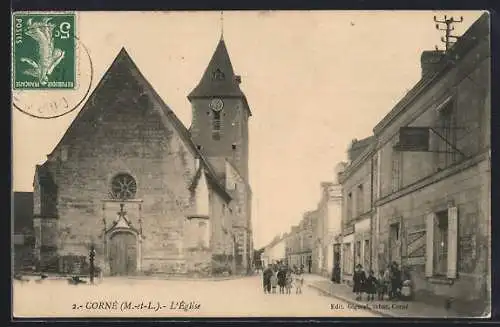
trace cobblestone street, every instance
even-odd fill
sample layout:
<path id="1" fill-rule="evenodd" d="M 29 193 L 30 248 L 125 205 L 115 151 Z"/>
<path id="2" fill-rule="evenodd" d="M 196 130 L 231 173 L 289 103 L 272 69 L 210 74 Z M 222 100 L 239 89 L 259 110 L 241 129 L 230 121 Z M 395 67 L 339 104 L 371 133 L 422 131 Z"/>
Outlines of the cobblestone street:
<path id="1" fill-rule="evenodd" d="M 13 288 L 13 311 L 15 317 L 48 317 L 54 315 L 68 317 L 346 317 L 373 317 L 377 314 L 361 309 L 351 309 L 347 303 L 332 297 L 325 296 L 314 289 L 304 286 L 302 295 L 296 295 L 294 289 L 292 295 L 264 295 L 260 276 L 253 276 L 230 280 L 212 281 L 110 278 L 106 278 L 99 285 L 69 285 L 66 280 L 46 280 L 41 283 L 32 281 L 25 283 L 15 282 Z"/>

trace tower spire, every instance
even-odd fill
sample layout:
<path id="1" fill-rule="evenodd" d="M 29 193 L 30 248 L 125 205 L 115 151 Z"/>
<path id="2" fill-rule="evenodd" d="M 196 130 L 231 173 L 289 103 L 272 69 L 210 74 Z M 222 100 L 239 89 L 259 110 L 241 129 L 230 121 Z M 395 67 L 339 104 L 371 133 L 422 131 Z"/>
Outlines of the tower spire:
<path id="1" fill-rule="evenodd" d="M 220 14 L 220 18 L 221 24 L 220 29 L 221 27 L 221 32 L 220 39 L 223 40 L 224 38 L 224 22 L 223 11 L 221 11 Z"/>

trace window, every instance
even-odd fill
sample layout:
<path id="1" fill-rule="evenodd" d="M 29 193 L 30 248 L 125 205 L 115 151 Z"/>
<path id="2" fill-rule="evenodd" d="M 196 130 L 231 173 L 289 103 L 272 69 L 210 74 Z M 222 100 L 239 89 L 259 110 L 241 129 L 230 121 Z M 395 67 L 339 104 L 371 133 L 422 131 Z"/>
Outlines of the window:
<path id="1" fill-rule="evenodd" d="M 221 81 L 225 79 L 225 75 L 220 69 L 216 69 L 212 74 L 212 79 L 214 80 Z"/>
<path id="2" fill-rule="evenodd" d="M 213 111 L 212 122 L 212 138 L 215 140 L 220 140 L 220 135 L 222 122 L 221 117 L 221 111 Z"/>
<path id="3" fill-rule="evenodd" d="M 232 144 L 232 150 L 236 150 L 236 146 L 237 148 L 236 144 Z"/>
<path id="4" fill-rule="evenodd" d="M 210 238 L 209 233 L 209 224 L 208 220 L 192 218 L 189 221 L 187 226 L 188 228 L 186 232 L 186 240 L 188 243 L 190 248 L 205 248 L 209 247 L 209 242 Z"/>
<path id="5" fill-rule="evenodd" d="M 347 221 L 351 220 L 352 218 L 352 194 L 353 193 L 349 192 L 347 197 L 346 212 Z"/>
<path id="6" fill-rule="evenodd" d="M 196 146 L 198 150 L 201 150 L 202 148 L 202 146 L 200 145 L 198 145 Z"/>
<path id="7" fill-rule="evenodd" d="M 368 269 L 370 266 L 370 242 L 369 240 L 365 240 L 364 243 L 364 264 L 365 269 Z"/>
<path id="8" fill-rule="evenodd" d="M 394 151 L 393 149 L 392 158 L 392 190 L 393 192 L 397 192 L 400 188 L 402 183 L 401 173 L 402 157 L 402 152 L 400 151 Z"/>
<path id="9" fill-rule="evenodd" d="M 434 136 L 439 138 L 438 141 L 438 151 L 437 155 L 439 159 L 438 160 L 438 168 L 443 169 L 451 165 L 456 162 L 457 158 L 457 151 L 454 149 L 456 145 L 456 131 L 455 120 L 456 120 L 454 108 L 454 102 L 450 100 L 439 112 L 439 125 L 437 129 L 440 134 L 447 142 L 443 140 L 436 135 Z"/>
<path id="10" fill-rule="evenodd" d="M 351 274 L 352 274 L 353 270 L 353 261 L 351 248 L 351 244 L 349 243 L 345 243 L 343 249 L 343 269 L 344 273 Z"/>
<path id="11" fill-rule="evenodd" d="M 357 200 L 356 198 L 357 204 L 357 214 L 360 215 L 364 212 L 364 195 L 363 184 L 360 184 L 357 188 Z"/>
<path id="12" fill-rule="evenodd" d="M 357 241 L 355 247 L 355 264 L 362 264 L 361 259 L 361 241 Z"/>
<path id="13" fill-rule="evenodd" d="M 372 175 L 373 190 L 374 194 L 373 199 L 376 200 L 377 200 L 378 196 L 378 179 L 377 181 L 378 175 L 378 161 L 376 156 L 372 159 L 373 161 L 373 169 L 371 173 Z"/>
<path id="14" fill-rule="evenodd" d="M 111 194 L 114 199 L 126 200 L 134 198 L 136 194 L 137 188 L 136 182 L 134 178 L 128 174 L 122 174 L 115 175 L 111 183 Z"/>
<path id="15" fill-rule="evenodd" d="M 446 275 L 447 271 L 448 255 L 448 215 L 447 211 L 444 211 L 436 213 L 435 225 L 434 242 L 434 275 Z"/>
<path id="16" fill-rule="evenodd" d="M 391 227 L 391 238 L 395 241 L 399 241 L 399 223 L 393 223 L 395 224 L 391 224 L 390 229 Z"/>

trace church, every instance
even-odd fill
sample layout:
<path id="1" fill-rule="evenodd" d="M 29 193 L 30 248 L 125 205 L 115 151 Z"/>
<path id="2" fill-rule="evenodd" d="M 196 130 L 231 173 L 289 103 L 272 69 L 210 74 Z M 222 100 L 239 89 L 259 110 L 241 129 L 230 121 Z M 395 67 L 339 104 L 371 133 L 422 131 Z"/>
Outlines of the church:
<path id="1" fill-rule="evenodd" d="M 224 39 L 221 37 L 200 81 L 187 97 L 192 107 L 192 122 L 188 129 L 155 91 L 124 48 L 122 48 L 66 132 L 42 165 L 36 165 L 34 181 L 34 212 L 35 255 L 41 268 L 67 272 L 88 261 L 89 249 L 95 249 L 95 263 L 105 275 L 131 275 L 172 274 L 204 276 L 228 272 L 233 274 L 244 273 L 251 268 L 253 251 L 251 216 L 252 193 L 249 182 L 248 163 L 249 159 L 248 122 L 252 114 L 245 95 L 240 88 L 241 76 L 235 75 Z"/>

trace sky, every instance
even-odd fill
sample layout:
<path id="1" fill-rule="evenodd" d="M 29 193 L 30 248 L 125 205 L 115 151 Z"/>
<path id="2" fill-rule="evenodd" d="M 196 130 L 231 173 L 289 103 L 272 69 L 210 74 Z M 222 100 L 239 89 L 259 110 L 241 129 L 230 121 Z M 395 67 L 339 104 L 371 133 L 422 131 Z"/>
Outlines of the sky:
<path id="1" fill-rule="evenodd" d="M 253 191 L 252 220 L 255 247 L 259 248 L 270 242 L 275 236 L 289 231 L 291 226 L 299 223 L 304 212 L 315 209 L 320 199 L 320 182 L 335 181 L 334 168 L 337 163 L 346 160 L 346 151 L 352 139 L 370 136 L 373 128 L 420 79 L 420 56 L 422 51 L 434 49 L 435 45 L 442 46 L 440 39 L 442 32 L 436 30 L 433 15 L 463 16 L 464 22 L 456 25 L 454 35 L 461 35 L 480 16 L 482 12 L 326 11 L 228 11 L 223 14 L 223 23 L 219 12 L 78 12 L 79 38 L 89 51 L 95 75 L 91 88 L 93 89 L 122 47 L 126 49 L 138 67 L 159 94 L 188 128 L 191 121 L 191 107 L 186 97 L 199 81 L 217 45 L 223 25 L 224 38 L 236 74 L 243 76 L 241 87 L 246 95 L 253 114 L 250 120 L 250 183 Z M 45 120 L 29 117 L 13 107 L 13 191 L 31 191 L 35 165 L 43 163 L 78 113 L 80 108 L 60 118 Z"/>

